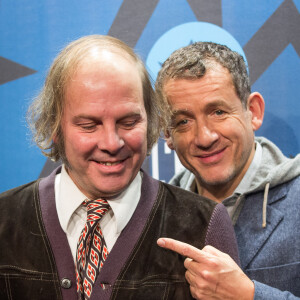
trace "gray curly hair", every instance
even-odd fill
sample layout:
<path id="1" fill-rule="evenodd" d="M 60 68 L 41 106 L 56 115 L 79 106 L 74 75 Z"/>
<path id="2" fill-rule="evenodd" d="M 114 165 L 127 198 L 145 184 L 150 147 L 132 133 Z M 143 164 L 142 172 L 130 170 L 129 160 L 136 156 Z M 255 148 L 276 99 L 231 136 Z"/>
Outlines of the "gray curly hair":
<path id="1" fill-rule="evenodd" d="M 213 69 L 215 63 L 219 64 L 228 70 L 231 75 L 235 90 L 245 109 L 246 108 L 248 96 L 250 95 L 251 91 L 250 82 L 245 62 L 242 56 L 238 53 L 230 49 L 226 46 L 210 42 L 197 42 L 179 49 L 173 52 L 167 60 L 163 64 L 161 69 L 158 74 L 155 86 L 156 96 L 164 107 L 165 111 L 169 119 L 171 111 L 164 93 L 164 86 L 169 79 L 179 78 L 182 79 L 195 79 L 200 78 L 205 75 L 207 69 Z"/>
<path id="2" fill-rule="evenodd" d="M 90 35 L 76 40 L 65 47 L 58 55 L 51 66 L 43 87 L 40 93 L 34 100 L 28 109 L 27 118 L 28 122 L 33 134 L 33 139 L 45 155 L 55 161 L 61 158 L 63 162 L 68 163 L 65 154 L 63 132 L 62 133 L 61 122 L 64 106 L 64 97 L 66 86 L 80 63 L 92 54 L 93 50 L 98 49 L 106 49 L 117 52 L 122 55 L 127 55 L 135 63 L 141 77 L 143 92 L 143 98 L 148 120 L 147 129 L 147 145 L 149 154 L 153 146 L 158 140 L 164 121 L 160 114 L 160 104 L 155 96 L 154 91 L 152 87 L 151 80 L 142 61 L 132 49 L 120 40 L 109 36 L 95 35 Z M 57 142 L 52 141 L 56 137 Z"/>

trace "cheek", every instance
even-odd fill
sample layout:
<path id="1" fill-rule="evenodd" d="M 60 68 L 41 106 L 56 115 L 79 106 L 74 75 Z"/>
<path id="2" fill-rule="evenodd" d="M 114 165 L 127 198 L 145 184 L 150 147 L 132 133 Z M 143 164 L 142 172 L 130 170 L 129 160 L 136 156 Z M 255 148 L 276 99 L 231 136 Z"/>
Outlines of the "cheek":
<path id="1" fill-rule="evenodd" d="M 189 144 L 190 144 L 191 140 L 191 134 L 188 132 L 182 133 L 178 133 L 174 132 L 176 133 L 172 134 L 172 138 L 171 138 L 174 149 L 174 150 L 182 152 L 186 152 Z"/>
<path id="2" fill-rule="evenodd" d="M 66 136 L 65 139 L 65 143 L 66 151 L 68 154 L 68 150 L 70 150 L 79 154 L 91 151 L 97 144 L 96 140 L 91 136 L 77 134 L 73 136 Z"/>
<path id="3" fill-rule="evenodd" d="M 240 160 L 245 154 L 248 155 L 250 148 L 250 152 L 253 144 L 254 134 L 253 136 L 253 131 L 251 131 L 247 130 L 247 128 L 240 126 L 236 126 L 234 130 L 233 128 L 227 130 L 226 132 L 223 131 L 225 138 L 229 140 L 232 143 L 233 151 L 232 155 L 237 158 L 237 156 Z"/>
<path id="4" fill-rule="evenodd" d="M 133 150 L 136 151 L 143 149 L 144 152 L 144 148 L 147 148 L 147 141 L 146 130 L 142 129 L 140 129 L 130 132 L 129 132 L 124 135 L 124 139 L 127 146 Z"/>
<path id="5" fill-rule="evenodd" d="M 216 125 L 215 128 L 220 134 L 222 136 L 227 139 L 234 141 L 240 141 L 246 138 L 245 136 L 248 134 L 246 128 L 245 124 L 239 118 L 233 117 L 231 118 L 226 120 L 226 122 L 220 122 L 222 123 Z"/>

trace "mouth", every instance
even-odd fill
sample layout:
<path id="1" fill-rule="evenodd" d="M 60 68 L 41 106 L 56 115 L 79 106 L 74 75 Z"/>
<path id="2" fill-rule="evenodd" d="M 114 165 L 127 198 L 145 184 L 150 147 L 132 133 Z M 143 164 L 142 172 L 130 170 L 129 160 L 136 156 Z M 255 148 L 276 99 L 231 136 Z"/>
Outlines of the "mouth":
<path id="1" fill-rule="evenodd" d="M 105 160 L 91 159 L 91 161 L 95 163 L 100 167 L 102 166 L 103 167 L 109 168 L 111 171 L 113 167 L 115 168 L 119 168 L 119 167 L 124 165 L 124 163 L 127 159 L 126 157 L 125 159 L 117 160 Z"/>
<path id="2" fill-rule="evenodd" d="M 123 162 L 125 160 L 119 160 L 121 161 L 111 162 L 100 162 L 102 161 L 98 162 L 96 163 L 98 163 L 105 166 L 112 166 L 117 165 Z"/>
<path id="3" fill-rule="evenodd" d="M 211 153 L 206 154 L 202 154 L 197 156 L 200 161 L 205 164 L 216 164 L 221 161 L 224 156 L 224 153 L 226 149 L 226 147 L 216 151 L 215 151 Z"/>
<path id="4" fill-rule="evenodd" d="M 99 160 L 94 159 L 90 161 L 92 162 L 94 166 L 98 171 L 99 172 L 107 175 L 118 174 L 121 172 L 123 172 L 126 167 L 126 160 L 128 159 L 118 160 L 117 161 L 115 160 L 111 161 L 110 159 L 109 161 Z"/>
<path id="5" fill-rule="evenodd" d="M 226 149 L 224 147 L 223 149 L 207 154 L 199 155 L 199 158 L 207 158 L 212 157 L 221 153 Z"/>

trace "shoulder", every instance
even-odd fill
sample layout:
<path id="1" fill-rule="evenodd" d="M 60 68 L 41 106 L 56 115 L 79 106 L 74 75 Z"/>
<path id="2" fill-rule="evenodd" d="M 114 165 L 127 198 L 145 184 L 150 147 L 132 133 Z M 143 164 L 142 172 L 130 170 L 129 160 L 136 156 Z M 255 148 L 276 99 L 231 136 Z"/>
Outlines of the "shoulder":
<path id="1" fill-rule="evenodd" d="M 188 191 L 176 186 L 171 185 L 167 183 L 161 182 L 162 189 L 166 199 L 167 206 L 172 210 L 179 209 L 183 211 L 188 211 L 192 214 L 202 214 L 206 216 L 210 219 L 211 216 L 217 205 L 217 203 L 207 198 L 201 196 L 195 193 Z"/>
<path id="2" fill-rule="evenodd" d="M 217 203 L 209 199 L 199 195 L 193 192 L 189 191 L 177 186 L 175 186 L 169 183 L 161 182 L 161 183 L 166 191 L 175 198 L 180 198 L 182 197 L 188 199 L 188 201 L 196 201 L 198 202 L 199 200 L 204 203 L 208 203 L 210 205 L 215 206 L 216 204 Z"/>
<path id="3" fill-rule="evenodd" d="M 298 176 L 284 184 L 282 184 L 286 186 L 290 189 L 288 190 L 295 190 L 296 192 L 300 191 L 300 175 Z M 300 198 L 300 195 L 299 196 Z"/>
<path id="4" fill-rule="evenodd" d="M 19 216 L 28 216 L 27 213 L 31 214 L 29 212 L 34 205 L 34 198 L 38 196 L 38 181 L 34 181 L 29 183 L 9 190 L 0 194 L 0 220 L 9 220 L 8 216 L 13 214 L 17 214 Z"/>
<path id="5" fill-rule="evenodd" d="M 300 175 L 299 175 L 288 181 L 278 184 L 271 186 L 267 194 L 268 200 L 268 204 L 272 204 L 278 201 L 279 200 L 286 199 L 286 197 L 290 201 L 295 202 L 295 205 L 299 206 L 300 204 L 299 197 L 300 199 Z M 265 188 L 259 191 L 250 192 L 250 193 L 246 195 L 246 198 L 248 199 L 257 198 L 259 202 L 261 198 L 263 198 L 264 192 L 265 194 L 266 186 Z"/>
<path id="6" fill-rule="evenodd" d="M 16 231 L 20 232 L 19 231 L 19 227 L 25 231 L 25 227 L 29 224 L 31 224 L 32 220 L 35 219 L 34 199 L 38 196 L 38 185 L 36 181 L 17 187 L 7 191 L 0 194 L 0 218 L 1 222 L 0 235 L 1 237 L 6 232 L 13 232 L 16 237 Z M 11 222 L 11 217 L 17 217 L 18 222 Z M 20 223 L 22 226 L 20 227 Z"/>
<path id="7" fill-rule="evenodd" d="M 0 194 L 0 201 L 4 201 L 6 199 L 10 198 L 21 197 L 24 195 L 33 191 L 36 184 L 37 184 L 38 180 L 36 180 L 31 182 L 14 188 L 6 191 Z"/>
<path id="8" fill-rule="evenodd" d="M 293 179 L 289 181 L 276 186 L 270 189 L 270 204 L 275 203 L 276 200 L 279 200 L 284 199 L 280 205 L 281 207 L 284 206 L 290 206 L 295 208 L 293 209 L 299 208 L 300 210 L 300 176 L 298 176 Z M 277 203 L 276 206 L 278 205 Z"/>

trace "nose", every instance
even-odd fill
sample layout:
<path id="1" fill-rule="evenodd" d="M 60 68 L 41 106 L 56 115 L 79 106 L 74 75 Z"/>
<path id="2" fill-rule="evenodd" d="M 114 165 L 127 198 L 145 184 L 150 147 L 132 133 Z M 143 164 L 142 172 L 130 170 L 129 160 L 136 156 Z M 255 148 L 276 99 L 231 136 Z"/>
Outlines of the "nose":
<path id="1" fill-rule="evenodd" d="M 194 138 L 195 145 L 199 148 L 204 149 L 208 149 L 214 145 L 215 143 L 219 138 L 219 136 L 216 130 L 211 126 L 205 122 L 201 121 L 203 122 L 197 122 Z"/>
<path id="2" fill-rule="evenodd" d="M 100 134 L 100 138 L 98 144 L 98 148 L 104 152 L 108 153 L 112 155 L 116 154 L 123 148 L 124 144 L 125 144 L 123 139 L 119 134 L 117 128 L 114 126 L 110 126 L 108 127 L 104 127 Z"/>

